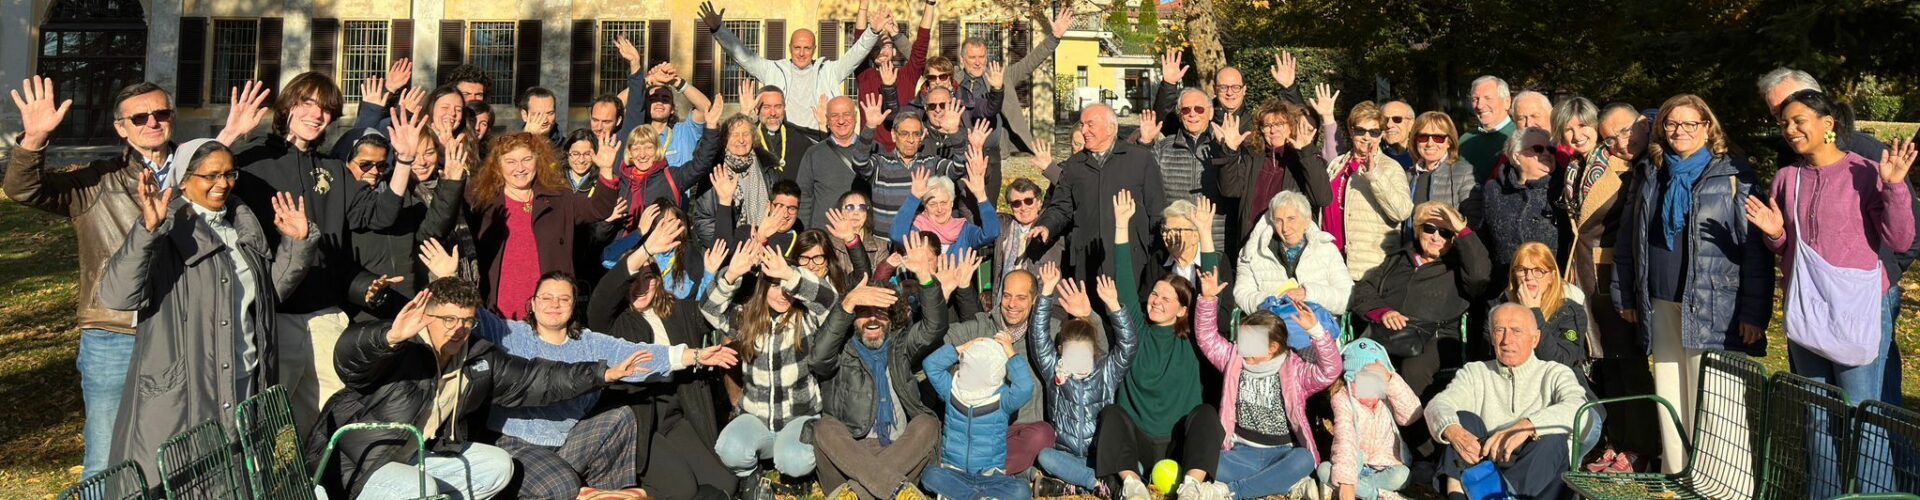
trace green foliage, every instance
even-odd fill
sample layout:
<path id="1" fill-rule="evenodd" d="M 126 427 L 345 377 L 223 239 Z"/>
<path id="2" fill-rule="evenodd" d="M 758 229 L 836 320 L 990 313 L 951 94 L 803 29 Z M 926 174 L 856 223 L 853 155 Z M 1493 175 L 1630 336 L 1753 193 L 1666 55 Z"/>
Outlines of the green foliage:
<path id="1" fill-rule="evenodd" d="M 1862 120 L 1890 121 L 1898 119 L 1902 114 L 1904 104 L 1902 96 L 1885 96 L 1877 95 L 1858 98 L 1854 104 L 1856 109 L 1856 116 Z"/>
<path id="2" fill-rule="evenodd" d="M 1297 77 L 1295 83 L 1303 97 L 1311 98 L 1314 85 L 1327 82 L 1338 88 L 1361 88 L 1351 86 L 1344 80 L 1348 75 L 1338 71 L 1344 58 L 1343 53 L 1334 49 L 1291 47 L 1265 47 L 1230 52 L 1228 64 L 1240 69 L 1248 89 L 1248 102 L 1258 105 L 1269 99 L 1281 97 L 1282 90 L 1268 69 L 1274 65 L 1274 56 L 1284 51 L 1290 51 L 1298 62 Z M 1339 108 L 1356 101 L 1344 94 Z"/>
<path id="3" fill-rule="evenodd" d="M 1157 11 L 1156 0 L 1141 0 L 1141 5 L 1138 17 L 1138 21 L 1135 30 L 1142 32 L 1154 33 L 1161 30 L 1159 17 Z"/>

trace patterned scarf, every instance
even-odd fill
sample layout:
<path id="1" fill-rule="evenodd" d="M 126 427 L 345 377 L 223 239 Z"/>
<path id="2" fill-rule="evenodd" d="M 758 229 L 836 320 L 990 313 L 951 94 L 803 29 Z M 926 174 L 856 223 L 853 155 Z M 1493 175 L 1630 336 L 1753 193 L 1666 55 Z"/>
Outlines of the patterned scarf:
<path id="1" fill-rule="evenodd" d="M 1595 184 L 1603 177 L 1609 167 L 1603 148 L 1596 148 L 1594 152 L 1568 165 L 1568 170 L 1565 176 L 1564 199 L 1569 201 L 1568 209 L 1575 214 L 1584 206 L 1584 198 Z"/>
<path id="2" fill-rule="evenodd" d="M 754 156 L 736 156 L 727 153 L 724 158 L 724 163 L 736 176 L 740 176 L 738 188 L 735 194 L 735 206 L 739 208 L 738 216 L 749 225 L 757 225 L 765 215 L 767 208 L 769 187 Z"/>

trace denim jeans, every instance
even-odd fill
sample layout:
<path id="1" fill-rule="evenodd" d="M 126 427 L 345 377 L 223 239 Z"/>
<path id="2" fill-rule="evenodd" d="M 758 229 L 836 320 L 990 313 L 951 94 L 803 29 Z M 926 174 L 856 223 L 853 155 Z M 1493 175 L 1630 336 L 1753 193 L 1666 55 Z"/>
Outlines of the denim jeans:
<path id="1" fill-rule="evenodd" d="M 1257 447 L 1240 444 L 1221 453 L 1217 476 L 1217 480 L 1227 484 L 1238 498 L 1256 498 L 1286 494 L 1293 485 L 1314 472 L 1315 462 L 1311 451 L 1296 446 Z"/>
<path id="2" fill-rule="evenodd" d="M 973 475 L 944 465 L 928 469 L 922 474 L 921 483 L 927 492 L 947 498 L 1025 500 L 1031 498 L 1031 486 L 1022 479 L 1005 475 L 997 468 L 984 475 Z"/>
<path id="3" fill-rule="evenodd" d="M 1879 400 L 1897 407 L 1903 406 L 1903 383 L 1901 355 L 1899 349 L 1889 349 L 1882 351 L 1887 355 L 1884 363 L 1886 370 L 1882 383 L 1882 393 Z M 1890 287 L 1885 299 L 1884 322 L 1884 331 L 1889 343 L 1896 334 L 1897 321 L 1901 306 L 1901 287 L 1897 285 Z"/>
<path id="4" fill-rule="evenodd" d="M 458 456 L 438 456 L 429 454 L 423 466 L 418 466 L 392 462 L 383 465 L 367 478 L 358 500 L 413 499 L 447 492 L 455 499 L 487 499 L 499 494 L 512 479 L 514 467 L 511 455 L 503 449 L 486 444 L 470 443 Z M 422 493 L 419 473 L 423 468 L 430 478 L 426 483 L 427 491 Z"/>
<path id="5" fill-rule="evenodd" d="M 1846 394 L 1850 404 L 1856 405 L 1864 401 L 1880 399 L 1888 372 L 1887 364 L 1893 338 L 1890 327 L 1880 339 L 1879 354 L 1872 363 L 1860 366 L 1840 365 L 1789 341 L 1788 351 L 1793 372 L 1821 382 L 1839 386 Z M 1808 493 L 1823 498 L 1839 495 L 1842 491 L 1823 491 L 1828 487 L 1844 484 L 1844 480 L 1838 479 L 1840 462 L 1852 457 L 1840 457 L 1833 436 L 1842 436 L 1849 430 L 1834 428 L 1837 424 L 1827 424 L 1823 415 L 1817 415 L 1808 436 L 1812 456 L 1811 472 L 1816 480 L 1811 483 L 1815 490 Z M 1856 471 L 1859 478 L 1872 484 L 1892 484 L 1892 469 L 1885 464 L 1893 463 L 1890 459 L 1883 457 L 1878 460 L 1867 461 L 1869 466 Z M 1891 310 L 1897 307 L 1899 288 L 1895 286 L 1883 300 L 1884 309 Z M 1887 450 L 1886 443 L 1861 443 L 1864 450 Z M 1828 427 L 1824 433 L 1819 431 L 1819 427 Z"/>
<path id="6" fill-rule="evenodd" d="M 1398 491 L 1405 487 L 1410 475 L 1410 469 L 1404 465 L 1391 466 L 1384 469 L 1377 469 L 1363 465 L 1358 468 L 1356 482 L 1354 486 L 1355 499 L 1377 499 L 1382 491 Z M 1331 462 L 1322 462 L 1315 471 L 1321 483 L 1338 489 L 1332 478 Z"/>
<path id="7" fill-rule="evenodd" d="M 1048 475 L 1062 481 L 1091 491 L 1099 486 L 1094 469 L 1089 458 L 1077 456 L 1069 452 L 1053 448 L 1048 448 L 1041 451 L 1037 460 L 1038 466 Z"/>
<path id="8" fill-rule="evenodd" d="M 788 477 L 800 477 L 810 475 L 815 471 L 816 459 L 814 447 L 802 440 L 805 428 L 819 416 L 800 417 L 791 420 L 776 433 L 757 417 L 743 412 L 726 425 L 718 435 L 715 450 L 721 461 L 738 475 L 743 477 L 753 474 L 761 460 L 771 458 L 777 470 Z"/>
<path id="9" fill-rule="evenodd" d="M 85 414 L 83 435 L 85 450 L 83 462 L 84 476 L 89 476 L 107 468 L 113 439 L 113 433 L 136 337 L 98 329 L 82 329 L 76 365 L 80 375 Z"/>

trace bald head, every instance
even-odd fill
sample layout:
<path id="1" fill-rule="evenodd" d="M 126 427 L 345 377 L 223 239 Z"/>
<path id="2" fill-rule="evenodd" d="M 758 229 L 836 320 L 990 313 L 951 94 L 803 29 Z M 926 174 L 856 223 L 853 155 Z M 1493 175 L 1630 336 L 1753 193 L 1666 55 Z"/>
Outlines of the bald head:
<path id="1" fill-rule="evenodd" d="M 1534 91 L 1524 91 L 1515 95 L 1512 108 L 1513 118 L 1516 128 L 1521 129 L 1532 128 L 1549 129 L 1551 124 L 1550 119 L 1552 108 L 1552 103 L 1545 95 Z"/>
<path id="2" fill-rule="evenodd" d="M 1246 87 L 1243 74 L 1237 68 L 1229 66 L 1220 70 L 1215 77 L 1215 89 L 1221 105 L 1229 110 L 1237 111 L 1244 105 L 1246 96 Z"/>
<path id="3" fill-rule="evenodd" d="M 1086 149 L 1095 152 L 1108 152 L 1112 147 L 1117 131 L 1117 116 L 1111 107 L 1105 104 L 1096 104 L 1083 109 L 1081 114 L 1082 136 L 1085 141 Z"/>
<path id="4" fill-rule="evenodd" d="M 804 28 L 794 32 L 790 37 L 788 48 L 789 59 L 797 67 L 805 70 L 813 61 L 817 48 L 816 36 L 812 31 Z"/>
<path id="5" fill-rule="evenodd" d="M 843 96 L 838 96 L 828 101 L 826 111 L 827 125 L 834 138 L 844 143 L 852 139 L 857 125 L 857 118 L 854 101 L 851 97 Z"/>

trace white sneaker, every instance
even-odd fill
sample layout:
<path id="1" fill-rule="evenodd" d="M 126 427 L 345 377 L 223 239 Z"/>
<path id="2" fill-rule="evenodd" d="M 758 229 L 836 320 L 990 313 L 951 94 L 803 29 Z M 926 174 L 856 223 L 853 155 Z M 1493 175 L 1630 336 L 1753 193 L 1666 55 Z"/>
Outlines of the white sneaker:
<path id="1" fill-rule="evenodd" d="M 1151 496 L 1146 486 L 1137 479 L 1128 477 L 1123 480 L 1120 497 L 1124 500 L 1151 500 Z"/>
<path id="2" fill-rule="evenodd" d="M 1203 483 L 1201 489 L 1205 491 L 1205 496 L 1211 500 L 1235 500 L 1236 497 L 1230 487 L 1225 482 L 1211 481 Z"/>
<path id="3" fill-rule="evenodd" d="M 1299 500 L 1321 500 L 1324 498 L 1322 490 L 1314 477 L 1308 476 L 1293 484 L 1289 489 L 1288 498 Z"/>

